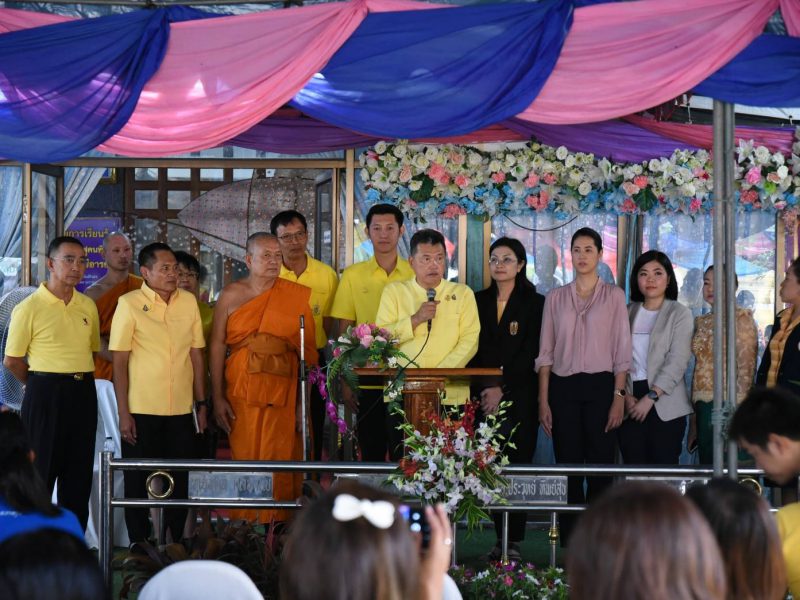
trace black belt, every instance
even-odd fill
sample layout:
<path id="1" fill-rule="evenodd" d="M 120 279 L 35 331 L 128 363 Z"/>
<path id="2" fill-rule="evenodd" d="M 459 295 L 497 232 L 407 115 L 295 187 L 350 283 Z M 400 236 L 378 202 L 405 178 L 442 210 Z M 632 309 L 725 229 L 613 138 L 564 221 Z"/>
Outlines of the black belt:
<path id="1" fill-rule="evenodd" d="M 72 380 L 81 381 L 89 377 L 89 376 L 93 376 L 93 372 L 58 373 L 51 372 L 33 371 L 28 371 L 28 374 L 37 376 L 46 377 L 63 378 Z"/>

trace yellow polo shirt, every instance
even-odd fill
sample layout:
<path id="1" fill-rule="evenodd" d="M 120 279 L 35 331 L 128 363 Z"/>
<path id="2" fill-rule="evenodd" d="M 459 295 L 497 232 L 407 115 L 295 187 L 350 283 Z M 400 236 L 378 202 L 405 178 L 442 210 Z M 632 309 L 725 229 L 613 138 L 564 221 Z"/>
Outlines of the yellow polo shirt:
<path id="1" fill-rule="evenodd" d="M 395 269 L 389 274 L 381 267 L 374 256 L 367 260 L 354 264 L 344 270 L 339 285 L 331 311 L 332 317 L 354 321 L 356 324 L 371 323 L 375 321 L 382 292 L 388 283 L 403 281 L 414 278 L 414 272 L 406 259 L 398 257 Z"/>
<path id="2" fill-rule="evenodd" d="M 46 284 L 42 283 L 37 290 L 13 309 L 4 353 L 10 357 L 23 358 L 27 356 L 29 369 L 33 371 L 60 373 L 93 372 L 95 367 L 92 353 L 100 350 L 99 318 L 96 306 L 90 298 L 74 289 L 71 300 L 66 304 L 47 289 Z"/>
<path id="3" fill-rule="evenodd" d="M 167 416 L 183 415 L 191 412 L 193 400 L 193 371 L 189 352 L 191 348 L 205 348 L 201 318 L 196 299 L 190 292 L 179 289 L 173 293 L 168 304 L 145 283 L 141 289 L 120 296 L 110 331 L 109 347 L 110 351 L 129 351 L 128 375 L 129 379 L 128 404 L 131 413 Z"/>
<path id="4" fill-rule="evenodd" d="M 331 307 L 337 290 L 338 280 L 336 273 L 331 267 L 306 254 L 307 262 L 307 267 L 299 276 L 282 264 L 281 267 L 280 278 L 303 285 L 311 289 L 309 303 L 314 319 L 315 335 L 317 348 L 323 348 L 327 345 L 328 339 L 324 329 L 323 318 L 331 315 Z"/>
<path id="5" fill-rule="evenodd" d="M 427 299 L 427 292 L 413 278 L 407 281 L 390 283 L 384 289 L 376 317 L 376 325 L 392 330 L 400 342 L 400 348 L 411 360 L 422 350 L 415 361 L 420 368 L 464 368 L 477 351 L 480 328 L 477 307 L 472 290 L 465 285 L 442 280 L 436 288 L 436 300 L 440 300 L 427 344 L 425 342 L 428 333 L 426 321 L 412 331 L 411 317 Z M 445 404 L 463 404 L 469 397 L 469 385 L 451 385 L 446 386 Z"/>
<path id="6" fill-rule="evenodd" d="M 800 597 L 800 503 L 792 503 L 778 510 L 776 514 L 777 525 L 782 544 L 782 548 L 786 565 L 788 587 L 794 598 Z"/>

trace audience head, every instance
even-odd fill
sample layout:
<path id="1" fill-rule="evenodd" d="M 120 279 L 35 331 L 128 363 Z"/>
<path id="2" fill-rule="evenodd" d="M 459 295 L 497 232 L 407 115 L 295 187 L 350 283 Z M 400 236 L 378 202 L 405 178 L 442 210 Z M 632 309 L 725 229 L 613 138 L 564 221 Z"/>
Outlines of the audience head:
<path id="1" fill-rule="evenodd" d="M 264 232 L 258 232 L 250 235 L 247 240 L 245 262 L 251 275 L 257 277 L 272 278 L 276 278 L 280 275 L 282 260 L 282 252 L 281 245 L 276 235 Z"/>
<path id="2" fill-rule="evenodd" d="M 438 231 L 431 229 L 421 229 L 414 233 L 410 242 L 410 253 L 409 262 L 415 273 L 417 283 L 428 290 L 437 287 L 443 278 L 447 267 L 447 256 L 444 236 Z"/>
<path id="3" fill-rule="evenodd" d="M 156 242 L 147 245 L 140 250 L 138 257 L 139 266 L 141 275 L 148 287 L 158 294 L 168 295 L 174 292 L 178 286 L 178 267 L 176 258 L 172 249 L 166 243 Z"/>
<path id="4" fill-rule="evenodd" d="M 710 265 L 703 274 L 702 279 L 702 296 L 704 301 L 709 304 L 713 304 L 714 298 L 714 265 Z M 738 289 L 738 275 L 734 272 L 734 284 Z M 688 278 L 690 274 L 698 269 L 691 269 L 686 276 Z M 686 278 L 683 283 L 686 285 Z M 725 269 L 725 265 L 723 265 L 723 270 Z"/>
<path id="5" fill-rule="evenodd" d="M 651 482 L 628 482 L 612 487 L 582 515 L 571 538 L 566 563 L 571 599 L 616 600 L 623 598 L 630 600 L 720 600 L 725 598 L 725 574 L 718 546 L 708 525 L 695 506 L 673 489 L 663 484 Z"/>
<path id="6" fill-rule="evenodd" d="M 494 241 L 490 247 L 489 267 L 492 279 L 490 287 L 496 290 L 498 281 L 514 280 L 515 287 L 525 288 L 534 288 L 533 284 L 526 277 L 527 257 L 525 249 L 519 240 L 507 237 L 501 237 Z"/>
<path id="7" fill-rule="evenodd" d="M 728 592 L 727 597 L 733 600 L 778 600 L 784 598 L 786 590 L 786 576 L 782 549 L 775 522 L 765 501 L 752 490 L 730 479 L 720 477 L 705 484 L 692 485 L 687 491 L 686 496 L 695 503 L 711 526 L 719 544 L 727 572 Z"/>
<path id="8" fill-rule="evenodd" d="M 763 469 L 770 477 L 782 485 L 795 478 L 800 470 L 800 399 L 790 391 L 777 387 L 771 388 L 755 388 L 750 391 L 743 402 L 738 406 L 731 420 L 728 433 L 730 438 L 736 441 L 753 456 L 759 468 Z"/>
<path id="9" fill-rule="evenodd" d="M 49 243 L 47 251 L 47 266 L 52 281 L 72 287 L 76 286 L 82 279 L 87 267 L 87 261 L 83 244 L 76 238 L 69 236 L 57 236 Z"/>
<path id="10" fill-rule="evenodd" d="M 283 257 L 283 262 L 288 265 L 304 258 L 306 253 L 306 246 L 308 238 L 306 218 L 297 210 L 287 210 L 279 213 L 272 218 L 270 225 L 270 232 L 277 237 Z"/>
<path id="11" fill-rule="evenodd" d="M 133 257 L 133 250 L 131 242 L 126 234 L 120 231 L 116 231 L 107 234 L 103 240 L 103 253 L 108 269 L 116 271 L 127 271 L 130 267 Z"/>
<path id="12" fill-rule="evenodd" d="M 366 217 L 366 234 L 371 241 L 376 254 L 385 254 L 395 252 L 400 238 L 405 233 L 403 214 L 396 206 L 389 204 L 375 204 L 369 210 Z"/>
<path id="13" fill-rule="evenodd" d="M 280 579 L 281 596 L 295 600 L 315 600 L 320 597 L 320 590 L 325 590 L 325 597 L 331 600 L 403 600 L 417 596 L 420 575 L 419 548 L 406 523 L 397 510 L 397 498 L 383 491 L 353 482 L 339 481 L 332 489 L 301 511 L 292 526 L 282 559 Z M 352 516 L 357 513 L 368 516 Z"/>
<path id="14" fill-rule="evenodd" d="M 736 300 L 736 304 L 741 307 L 746 309 L 753 310 L 755 306 L 755 302 L 756 300 L 754 295 L 751 291 L 747 290 L 741 290 L 737 295 Z"/>
<path id="15" fill-rule="evenodd" d="M 98 600 L 106 597 L 106 590 L 97 559 L 86 546 L 84 541 L 68 533 L 54 529 L 42 529 L 31 532 L 15 535 L 0 544 L 0 597 L 6 600 L 37 600 L 43 598 L 50 600 Z"/>
<path id="16" fill-rule="evenodd" d="M 178 287 L 190 292 L 195 296 L 199 295 L 201 276 L 201 266 L 198 260 L 190 254 L 184 251 L 178 251 L 174 252 L 177 263 L 178 275 Z"/>
<path id="17" fill-rule="evenodd" d="M 634 302 L 644 302 L 646 298 L 658 296 L 665 297 L 670 300 L 676 301 L 678 297 L 678 287 L 671 261 L 665 253 L 655 250 L 650 250 L 640 255 L 632 267 L 630 278 L 630 299 Z"/>
<path id="18" fill-rule="evenodd" d="M 14 412 L 0 412 L 0 495 L 11 508 L 20 512 L 36 511 L 51 516 L 59 514 L 59 509 L 53 506 L 45 487 L 33 464 L 34 454 L 31 448 L 21 420 Z"/>
<path id="19" fill-rule="evenodd" d="M 794 305 L 800 302 L 800 256 L 791 262 L 785 273 L 784 280 L 781 282 L 779 290 L 781 301 L 785 303 Z"/>
<path id="20" fill-rule="evenodd" d="M 571 242 L 571 252 L 573 267 L 576 272 L 581 275 L 597 274 L 598 265 L 602 259 L 602 239 L 598 232 L 588 227 L 578 229 L 573 235 Z"/>

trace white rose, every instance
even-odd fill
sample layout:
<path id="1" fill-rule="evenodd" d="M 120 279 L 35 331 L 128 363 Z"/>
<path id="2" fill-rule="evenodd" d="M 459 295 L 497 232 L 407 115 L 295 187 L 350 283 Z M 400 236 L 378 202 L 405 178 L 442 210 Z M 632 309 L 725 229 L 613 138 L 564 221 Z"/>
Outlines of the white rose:
<path id="1" fill-rule="evenodd" d="M 508 169 L 509 168 L 513 167 L 516 163 L 516 157 L 512 154 L 507 154 L 505 158 L 505 165 Z"/>
<path id="2" fill-rule="evenodd" d="M 661 170 L 661 162 L 657 159 L 651 159 L 649 162 L 648 167 L 650 171 L 657 172 Z"/>
<path id="3" fill-rule="evenodd" d="M 471 166 L 477 166 L 481 164 L 483 159 L 481 155 L 472 151 L 468 156 L 468 164 Z"/>
<path id="4" fill-rule="evenodd" d="M 365 169 L 361 169 L 360 172 L 361 177 L 362 181 L 366 181 L 365 182 L 370 180 L 370 175 L 369 171 Z"/>
<path id="5" fill-rule="evenodd" d="M 490 161 L 489 166 L 489 170 L 492 172 L 496 172 L 501 171 L 503 167 L 502 163 L 498 160 L 494 159 Z"/>
<path id="6" fill-rule="evenodd" d="M 785 163 L 785 159 L 782 153 L 778 152 L 777 152 L 772 155 L 772 159 L 775 164 L 779 166 L 784 165 Z"/>
<path id="7" fill-rule="evenodd" d="M 786 178 L 789 174 L 788 168 L 787 166 L 782 164 L 777 170 L 777 175 L 782 179 Z"/>
<path id="8" fill-rule="evenodd" d="M 418 191 L 422 186 L 422 182 L 418 180 L 412 180 L 411 182 L 410 180 L 408 187 L 410 191 Z"/>
<path id="9" fill-rule="evenodd" d="M 558 159 L 563 161 L 567 156 L 569 153 L 568 149 L 564 146 L 561 146 L 557 148 L 556 152 L 556 156 Z"/>
<path id="10" fill-rule="evenodd" d="M 425 151 L 425 158 L 426 158 L 430 161 L 434 161 L 438 156 L 438 149 L 435 147 L 427 147 Z"/>
<path id="11" fill-rule="evenodd" d="M 392 154 L 393 153 L 397 158 L 401 158 L 404 157 L 407 153 L 407 147 L 404 145 L 398 145 L 393 148 Z"/>
<path id="12" fill-rule="evenodd" d="M 592 188 L 591 184 L 585 181 L 580 184 L 578 188 L 578 192 L 583 196 L 586 196 L 591 192 Z"/>
<path id="13" fill-rule="evenodd" d="M 377 154 L 383 154 L 386 152 L 387 146 L 386 142 L 382 141 L 379 141 L 379 142 L 375 144 L 374 149 Z"/>
<path id="14" fill-rule="evenodd" d="M 565 166 L 568 168 L 572 168 L 576 163 L 576 157 L 573 155 L 568 155 L 566 158 L 565 162 Z"/>
<path id="15" fill-rule="evenodd" d="M 416 154 L 412 162 L 414 166 L 421 170 L 427 169 L 430 164 L 429 159 L 423 154 Z"/>

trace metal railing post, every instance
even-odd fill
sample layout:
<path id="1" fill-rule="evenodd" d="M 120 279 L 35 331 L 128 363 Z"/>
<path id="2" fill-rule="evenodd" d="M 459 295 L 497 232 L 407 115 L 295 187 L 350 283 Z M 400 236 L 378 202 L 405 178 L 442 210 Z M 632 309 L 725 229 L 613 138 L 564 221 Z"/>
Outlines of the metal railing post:
<path id="1" fill-rule="evenodd" d="M 113 484 L 111 461 L 113 454 L 108 451 L 103 451 L 100 457 L 99 490 L 101 503 L 100 510 L 99 533 L 99 556 L 105 583 L 109 590 L 112 582 L 111 573 L 111 564 L 113 545 L 112 510 Z"/>

